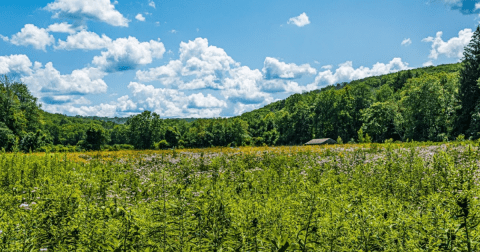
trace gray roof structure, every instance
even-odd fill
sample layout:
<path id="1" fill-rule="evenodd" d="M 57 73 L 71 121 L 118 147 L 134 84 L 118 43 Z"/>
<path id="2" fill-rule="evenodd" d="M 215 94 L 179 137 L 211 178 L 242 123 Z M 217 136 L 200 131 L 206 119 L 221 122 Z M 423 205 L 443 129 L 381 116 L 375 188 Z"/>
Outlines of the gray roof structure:
<path id="1" fill-rule="evenodd" d="M 324 138 L 322 139 L 313 139 L 306 143 L 304 144 L 307 145 L 317 145 L 330 144 L 334 144 L 338 143 L 334 140 L 330 138 Z"/>

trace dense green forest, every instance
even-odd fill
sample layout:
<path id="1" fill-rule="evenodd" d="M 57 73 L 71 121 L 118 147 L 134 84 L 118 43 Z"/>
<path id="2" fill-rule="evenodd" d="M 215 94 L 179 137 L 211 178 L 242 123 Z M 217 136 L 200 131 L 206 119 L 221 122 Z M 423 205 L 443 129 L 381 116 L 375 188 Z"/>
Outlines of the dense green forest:
<path id="1" fill-rule="evenodd" d="M 137 149 L 257 145 L 295 145 L 302 144 L 313 138 L 334 138 L 341 142 L 383 142 L 387 140 L 396 141 L 446 141 L 462 137 L 474 139 L 479 138 L 480 126 L 480 89 L 477 83 L 480 76 L 480 30 L 478 27 L 470 43 L 465 49 L 462 63 L 427 67 L 367 78 L 346 83 L 340 83 L 306 93 L 293 95 L 285 99 L 233 118 L 194 119 L 161 119 L 158 114 L 149 111 L 127 118 L 72 117 L 44 112 L 24 84 L 10 81 L 5 75 L 0 81 L 0 148 L 9 151 L 25 151 L 111 149 Z"/>

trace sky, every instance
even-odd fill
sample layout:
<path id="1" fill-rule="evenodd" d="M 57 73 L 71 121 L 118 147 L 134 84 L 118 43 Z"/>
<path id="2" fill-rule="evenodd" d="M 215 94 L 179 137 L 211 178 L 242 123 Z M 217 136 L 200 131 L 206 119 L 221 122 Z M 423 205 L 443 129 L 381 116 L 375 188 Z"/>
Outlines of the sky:
<path id="1" fill-rule="evenodd" d="M 468 44 L 480 20 L 480 0 L 368 0 L 364 1 L 352 0 L 322 1 L 314 0 L 273 0 L 251 1 L 216 0 L 200 1 L 174 0 L 37 0 L 33 1 L 17 0 L 0 2 L 0 73 L 16 81 L 25 83 L 44 109 L 49 112 L 70 115 L 121 117 L 137 114 L 147 110 L 156 112 L 163 118 L 206 118 L 235 116 L 261 107 L 294 94 L 313 90 L 337 83 L 419 67 L 460 62 L 464 46 Z"/>

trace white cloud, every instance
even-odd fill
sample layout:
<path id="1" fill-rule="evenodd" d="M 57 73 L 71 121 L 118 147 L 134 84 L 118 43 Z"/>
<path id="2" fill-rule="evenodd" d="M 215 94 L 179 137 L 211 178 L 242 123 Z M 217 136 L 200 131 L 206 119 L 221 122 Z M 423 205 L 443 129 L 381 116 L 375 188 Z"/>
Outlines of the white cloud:
<path id="1" fill-rule="evenodd" d="M 423 67 L 433 66 L 434 65 L 432 61 L 428 61 L 428 62 L 423 63 Z"/>
<path id="2" fill-rule="evenodd" d="M 327 65 L 320 67 L 323 69 L 327 69 L 328 70 L 333 68 L 333 66 L 331 65 Z"/>
<path id="3" fill-rule="evenodd" d="M 269 93 L 276 93 L 280 92 L 291 93 L 300 93 L 304 91 L 305 89 L 304 87 L 300 86 L 297 82 L 278 79 L 273 79 L 275 80 L 264 80 L 261 85 L 261 91 L 263 91 Z"/>
<path id="4" fill-rule="evenodd" d="M 248 104 L 238 103 L 234 105 L 234 110 L 233 114 L 236 115 L 240 115 L 246 112 L 253 111 L 251 110 L 257 109 L 267 104 Z M 273 101 L 274 100 L 270 101 L 273 102 Z"/>
<path id="5" fill-rule="evenodd" d="M 401 58 L 393 58 L 390 62 L 386 64 L 382 63 L 378 63 L 374 64 L 372 68 L 362 66 L 355 69 L 351 61 L 348 61 L 339 65 L 334 74 L 331 70 L 319 72 L 315 79 L 314 83 L 307 85 L 307 90 L 313 90 L 326 85 L 330 85 L 341 82 L 354 80 L 361 79 L 372 76 L 376 76 L 390 73 L 403 70 L 409 69 L 408 63 L 403 62 Z"/>
<path id="6" fill-rule="evenodd" d="M 155 68 L 151 68 L 145 71 L 137 71 L 136 76 L 138 80 L 147 82 L 152 81 L 158 81 L 165 86 L 173 86 L 182 90 L 205 89 L 221 90 L 221 93 L 225 98 L 234 103 L 257 104 L 262 104 L 266 101 L 272 100 L 271 95 L 267 92 L 262 91 L 263 77 L 262 72 L 257 69 L 253 70 L 234 61 L 223 49 L 209 45 L 207 39 L 198 38 L 193 41 L 186 42 L 181 42 L 179 52 L 179 59 L 170 61 L 168 64 Z M 279 62 L 279 67 L 283 67 L 287 76 L 291 72 L 295 76 L 314 71 L 314 69 L 304 66 L 297 66 L 294 64 L 287 64 Z M 294 90 L 296 84 L 288 82 L 282 85 L 282 91 L 290 90 Z"/>
<path id="7" fill-rule="evenodd" d="M 45 103 L 42 104 L 42 108 L 52 113 L 57 113 L 74 115 L 89 116 L 109 117 L 113 117 L 117 115 L 117 105 L 113 104 L 106 104 L 102 103 L 98 105 L 90 106 L 74 106 L 78 104 L 76 104 L 70 100 L 65 103 L 61 103 L 57 104 L 55 103 L 51 104 Z"/>
<path id="8" fill-rule="evenodd" d="M 19 46 L 32 46 L 36 49 L 46 51 L 46 47 L 54 44 L 54 37 L 49 34 L 47 30 L 43 28 L 39 28 L 32 24 L 25 24 L 21 31 L 16 34 L 12 35 L 10 39 L 7 37 L 2 36 L 3 41 L 8 41 L 13 44 Z"/>
<path id="9" fill-rule="evenodd" d="M 64 33 L 74 34 L 77 30 L 80 30 L 84 28 L 83 26 L 77 27 L 75 27 L 71 24 L 65 23 L 67 22 L 64 22 L 60 23 L 56 23 L 49 25 L 50 26 L 46 29 L 51 32 Z"/>
<path id="10" fill-rule="evenodd" d="M 70 74 L 66 75 L 62 75 L 58 70 L 54 68 L 51 62 L 47 63 L 44 68 L 40 63 L 36 62 L 32 74 L 22 77 L 21 80 L 28 85 L 33 94 L 39 97 L 54 95 L 69 95 L 92 94 L 105 93 L 107 90 L 107 85 L 102 79 L 105 75 L 105 73 L 95 68 L 86 68 L 75 70 Z"/>
<path id="11" fill-rule="evenodd" d="M 181 42 L 179 52 L 180 55 L 178 60 L 172 60 L 166 65 L 155 68 L 152 68 L 147 71 L 137 71 L 136 75 L 137 79 L 144 82 L 159 81 L 164 85 L 175 85 L 182 89 L 200 89 L 204 88 L 221 89 L 223 88 L 221 81 L 228 73 L 231 68 L 239 65 L 222 49 L 214 46 L 209 46 L 207 39 L 198 38 L 193 41 L 186 42 Z"/>
<path id="12" fill-rule="evenodd" d="M 149 6 L 154 7 L 152 8 L 156 8 L 155 2 L 150 0 L 149 2 Z"/>
<path id="13" fill-rule="evenodd" d="M 145 17 L 140 13 L 136 15 L 135 18 L 136 19 L 140 21 L 145 21 Z"/>
<path id="14" fill-rule="evenodd" d="M 130 101 L 128 94 L 117 99 L 117 104 L 116 102 L 117 107 L 117 111 L 123 111 L 121 112 L 129 111 L 133 111 L 137 110 L 137 104 L 131 100 Z"/>
<path id="15" fill-rule="evenodd" d="M 271 99 L 270 95 L 260 90 L 260 86 L 263 79 L 262 73 L 258 69 L 252 70 L 248 66 L 243 66 L 229 70 L 230 77 L 224 79 L 225 90 L 222 91 L 222 95 L 227 99 L 234 103 L 253 104 L 259 104 Z"/>
<path id="16" fill-rule="evenodd" d="M 207 39 L 198 38 L 192 41 L 187 42 L 189 43 L 181 42 L 180 47 L 180 60 L 184 63 L 184 67 L 182 70 L 182 75 L 192 75 L 201 76 L 215 74 L 220 74 L 223 72 L 227 71 L 233 66 L 238 64 L 222 49 L 215 46 L 209 46 Z"/>
<path id="17" fill-rule="evenodd" d="M 71 35 L 67 37 L 66 41 L 58 40 L 58 45 L 54 47 L 55 49 L 66 50 L 73 50 L 77 49 L 88 50 L 95 50 L 102 49 L 107 47 L 111 44 L 112 40 L 103 33 L 101 37 L 97 34 L 93 32 L 83 30 L 75 34 Z"/>
<path id="18" fill-rule="evenodd" d="M 436 33 L 436 38 L 430 37 L 425 38 L 421 41 L 426 42 L 431 42 L 432 44 L 430 53 L 429 58 L 435 60 L 441 55 L 444 55 L 449 58 L 455 58 L 459 59 L 462 58 L 465 45 L 468 45 L 473 35 L 472 30 L 467 28 L 458 32 L 458 37 L 454 37 L 445 42 L 442 38 L 443 32 L 440 31 Z"/>
<path id="19" fill-rule="evenodd" d="M 401 43 L 402 46 L 408 46 L 412 44 L 412 42 L 410 38 L 405 38 Z"/>
<path id="20" fill-rule="evenodd" d="M 8 74 L 29 74 L 31 73 L 31 69 L 32 63 L 29 58 L 25 55 L 20 55 L 0 56 L 0 73 L 1 75 Z"/>
<path id="21" fill-rule="evenodd" d="M 179 75 L 183 66 L 182 62 L 179 60 L 172 60 L 166 65 L 161 66 L 156 68 L 151 68 L 147 71 L 142 71 L 140 70 L 136 72 L 136 78 L 141 81 L 144 82 L 158 81 L 162 84 L 166 86 L 174 84 L 180 85 L 179 84 L 183 83 Z"/>
<path id="22" fill-rule="evenodd" d="M 44 8 L 47 10 L 54 13 L 53 18 L 66 18 L 78 20 L 84 20 L 89 19 L 101 21 L 109 24 L 113 26 L 119 26 L 128 27 L 129 20 L 124 17 L 121 13 L 116 10 L 114 5 L 108 0 L 55 0 L 55 2 L 49 4 Z"/>
<path id="23" fill-rule="evenodd" d="M 310 24 L 309 18 L 306 14 L 305 12 L 299 15 L 300 16 L 290 18 L 288 22 L 286 23 L 291 24 L 293 24 L 299 27 L 302 27 L 306 25 Z"/>
<path id="24" fill-rule="evenodd" d="M 293 63 L 288 64 L 280 61 L 274 58 L 266 57 L 262 71 L 263 71 L 265 79 L 269 80 L 270 79 L 296 79 L 300 78 L 305 75 L 315 75 L 317 70 L 313 68 L 308 64 L 304 64 L 299 66 Z"/>
<path id="25" fill-rule="evenodd" d="M 47 97 L 41 100 L 44 109 L 53 113 L 71 114 L 75 115 L 90 116 L 104 116 L 108 117 L 121 116 L 127 116 L 141 112 L 138 108 L 136 103 L 130 99 L 128 95 L 126 95 L 119 98 L 115 101 L 112 101 L 108 103 L 103 103 L 91 106 L 85 106 L 90 104 L 91 102 L 83 97 L 78 98 L 70 96 L 57 96 Z M 83 106 L 77 106 L 82 104 Z"/>
<path id="26" fill-rule="evenodd" d="M 174 34 L 178 33 L 178 31 L 173 29 L 169 32 L 173 34 Z"/>
<path id="27" fill-rule="evenodd" d="M 190 108 L 211 108 L 226 107 L 227 105 L 225 101 L 221 100 L 218 99 L 210 94 L 206 95 L 205 97 L 203 93 L 196 93 L 198 94 L 193 94 L 189 96 L 188 97 L 188 103 L 187 107 Z"/>
<path id="28" fill-rule="evenodd" d="M 182 92 L 172 89 L 160 88 L 156 88 L 151 85 L 146 85 L 132 81 L 128 86 L 131 91 L 139 109 L 144 109 L 153 111 L 159 114 L 163 117 L 218 117 L 223 109 L 215 107 L 224 104 L 219 100 L 212 96 L 216 100 L 207 104 L 201 97 L 195 95 L 187 96 Z M 194 107 L 196 101 L 200 108 Z M 215 106 L 213 107 L 205 107 L 207 106 Z"/>
<path id="29" fill-rule="evenodd" d="M 149 42 L 140 42 L 134 37 L 129 37 L 127 38 L 121 38 L 117 39 L 108 45 L 107 50 L 102 52 L 100 56 L 95 56 L 92 63 L 98 66 L 107 72 L 112 72 L 130 70 L 135 68 L 140 65 L 150 64 L 154 58 L 158 59 L 163 57 L 165 50 L 163 43 L 152 40 Z"/>

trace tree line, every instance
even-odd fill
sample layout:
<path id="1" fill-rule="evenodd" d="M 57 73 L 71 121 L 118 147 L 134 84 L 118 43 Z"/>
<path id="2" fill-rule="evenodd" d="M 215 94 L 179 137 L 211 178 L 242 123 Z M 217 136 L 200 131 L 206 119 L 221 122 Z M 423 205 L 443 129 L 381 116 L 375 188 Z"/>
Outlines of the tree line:
<path id="1" fill-rule="evenodd" d="M 333 138 L 341 142 L 427 141 L 447 141 L 461 138 L 480 139 L 480 27 L 477 28 L 470 43 L 465 48 L 463 59 L 461 63 L 414 69 L 328 86 L 319 90 L 294 95 L 261 108 L 232 118 L 192 119 L 162 119 L 157 113 L 148 111 L 125 119 L 70 117 L 43 111 L 36 98 L 31 95 L 25 83 L 11 82 L 6 76 L 0 79 L 0 149 L 7 151 L 39 151 L 65 149 L 69 150 L 132 149 L 194 148 L 215 146 L 274 145 L 301 145 L 313 138 Z"/>

